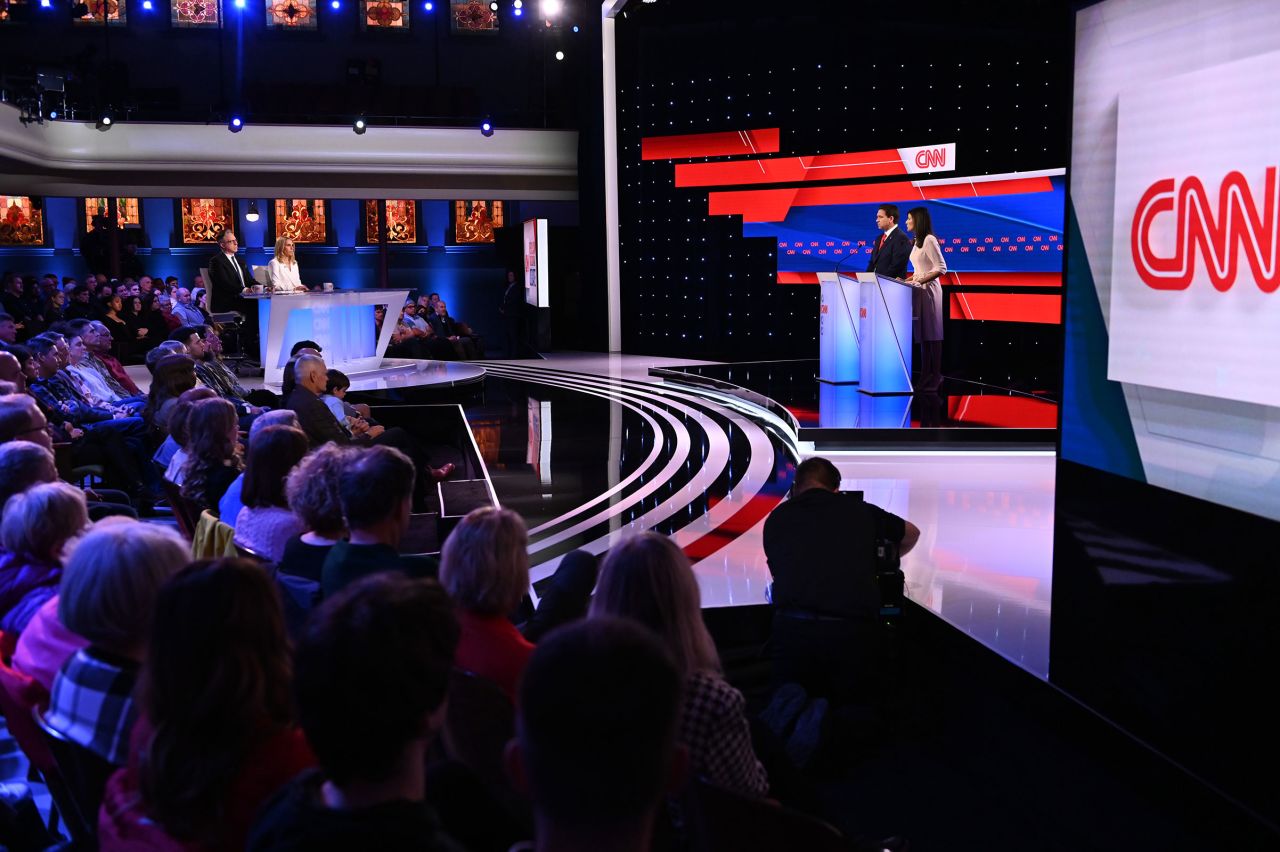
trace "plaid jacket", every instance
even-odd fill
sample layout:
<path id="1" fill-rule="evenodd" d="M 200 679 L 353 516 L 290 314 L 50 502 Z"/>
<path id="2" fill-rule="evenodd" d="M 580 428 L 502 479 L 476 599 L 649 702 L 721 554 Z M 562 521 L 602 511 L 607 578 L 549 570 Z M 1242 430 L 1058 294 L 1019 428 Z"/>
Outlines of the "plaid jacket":
<path id="1" fill-rule="evenodd" d="M 138 664 L 90 646 L 80 650 L 65 663 L 53 683 L 48 711 L 45 716 L 46 724 L 69 739 L 85 747 L 114 765 L 123 766 L 128 762 L 128 743 L 137 715 L 132 693 L 138 676 Z"/>
<path id="2" fill-rule="evenodd" d="M 695 672 L 686 679 L 681 724 L 681 740 L 689 749 L 693 771 L 714 785 L 749 796 L 763 797 L 768 795 L 768 782 L 766 772 L 754 753 L 742 694 L 719 676 L 706 672 Z"/>

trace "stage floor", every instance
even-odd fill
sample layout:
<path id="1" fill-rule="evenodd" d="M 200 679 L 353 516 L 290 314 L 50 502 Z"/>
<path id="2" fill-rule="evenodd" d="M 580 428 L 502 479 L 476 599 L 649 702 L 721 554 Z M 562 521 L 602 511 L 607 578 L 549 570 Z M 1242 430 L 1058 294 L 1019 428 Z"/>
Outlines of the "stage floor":
<path id="1" fill-rule="evenodd" d="M 874 396 L 861 393 L 857 385 L 837 385 L 818 381 L 819 363 L 816 359 L 783 361 L 655 367 L 652 374 L 669 382 L 727 392 L 768 408 L 792 422 L 799 440 L 811 442 L 824 449 L 919 445 L 934 447 L 961 445 L 1052 446 L 1055 442 L 1058 413 L 1057 402 L 1045 395 L 1032 394 L 960 379 L 946 378 L 938 392 L 909 395 Z"/>
<path id="2" fill-rule="evenodd" d="M 788 491 L 797 461 L 817 453 L 832 459 L 845 475 L 843 488 L 863 490 L 867 499 L 918 524 L 923 532 L 921 543 L 902 560 L 910 598 L 1040 678 L 1047 678 L 1054 481 L 1053 450 L 814 451 L 800 441 L 784 417 L 730 394 L 660 381 L 651 371 L 685 368 L 740 370 L 743 365 L 716 365 L 643 356 L 553 354 L 540 361 L 487 362 L 483 398 L 466 409 L 502 504 L 521 512 L 530 525 L 534 583 L 550 575 L 562 554 L 577 546 L 602 554 L 617 540 L 638 530 L 655 529 L 673 536 L 694 562 L 705 607 L 762 605 L 770 578 L 761 546 L 763 521 Z"/>

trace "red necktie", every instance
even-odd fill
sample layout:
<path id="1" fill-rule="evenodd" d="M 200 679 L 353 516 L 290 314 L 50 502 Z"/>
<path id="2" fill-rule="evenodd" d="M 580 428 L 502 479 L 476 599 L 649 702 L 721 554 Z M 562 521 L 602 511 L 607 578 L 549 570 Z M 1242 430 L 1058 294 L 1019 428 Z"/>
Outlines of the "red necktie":
<path id="1" fill-rule="evenodd" d="M 877 247 L 877 251 L 882 248 L 884 243 L 887 239 L 887 232 L 883 234 L 879 244 Z"/>

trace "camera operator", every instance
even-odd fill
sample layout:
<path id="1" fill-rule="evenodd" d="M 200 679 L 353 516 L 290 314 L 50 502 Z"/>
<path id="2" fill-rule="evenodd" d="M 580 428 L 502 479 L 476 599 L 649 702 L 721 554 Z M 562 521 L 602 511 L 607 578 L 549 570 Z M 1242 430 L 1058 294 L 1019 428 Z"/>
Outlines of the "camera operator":
<path id="1" fill-rule="evenodd" d="M 921 533 L 914 524 L 862 500 L 860 495 L 839 492 L 841 473 L 829 460 L 815 456 L 798 465 L 790 497 L 769 515 L 763 530 L 764 548 L 772 578 L 774 676 L 776 684 L 799 683 L 812 695 L 823 695 L 836 704 L 872 696 L 881 641 L 877 546 L 883 543 L 905 555 L 917 542 Z"/>

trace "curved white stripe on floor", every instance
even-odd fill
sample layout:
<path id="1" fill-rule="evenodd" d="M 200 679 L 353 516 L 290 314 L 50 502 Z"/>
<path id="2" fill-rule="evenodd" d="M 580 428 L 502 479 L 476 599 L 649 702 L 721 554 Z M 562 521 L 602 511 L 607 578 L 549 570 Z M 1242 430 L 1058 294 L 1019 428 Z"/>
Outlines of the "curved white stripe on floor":
<path id="1" fill-rule="evenodd" d="M 700 425 L 708 439 L 707 458 L 691 481 L 662 505 L 652 509 L 623 528 L 612 531 L 584 544 L 582 548 L 596 554 L 603 553 L 624 536 L 640 530 L 649 529 L 687 508 L 717 480 L 730 459 L 730 436 L 723 426 L 704 412 L 711 409 L 742 431 L 750 449 L 746 472 L 730 485 L 729 494 L 710 510 L 683 527 L 673 537 L 682 547 L 722 524 L 758 494 L 773 474 L 774 451 L 771 440 L 760 427 L 727 406 L 686 391 L 678 391 L 643 382 L 620 382 L 617 378 L 513 365 L 490 365 L 488 369 L 496 375 L 598 395 L 602 378 L 609 390 L 622 389 L 630 400 L 647 407 L 659 402 L 676 409 Z M 532 553 L 577 533 L 618 516 L 637 501 L 630 498 L 601 512 L 565 531 L 531 546 Z M 560 560 L 556 557 L 534 567 L 534 580 L 540 579 L 552 573 Z M 671 460 L 677 465 L 689 462 L 687 448 L 682 451 L 678 448 Z M 667 478 L 659 478 L 645 486 L 646 496 L 665 483 Z M 574 516 L 583 508 L 607 498 L 603 495 L 561 517 Z"/>

